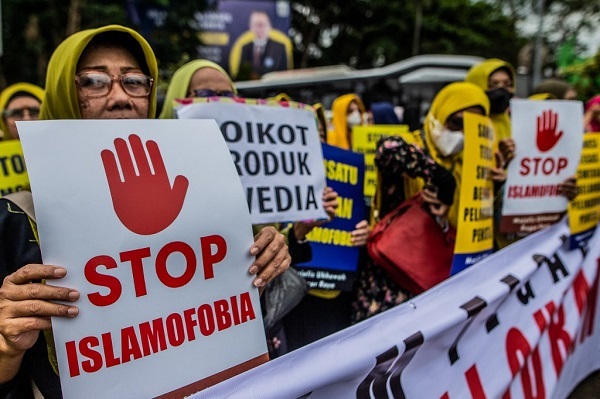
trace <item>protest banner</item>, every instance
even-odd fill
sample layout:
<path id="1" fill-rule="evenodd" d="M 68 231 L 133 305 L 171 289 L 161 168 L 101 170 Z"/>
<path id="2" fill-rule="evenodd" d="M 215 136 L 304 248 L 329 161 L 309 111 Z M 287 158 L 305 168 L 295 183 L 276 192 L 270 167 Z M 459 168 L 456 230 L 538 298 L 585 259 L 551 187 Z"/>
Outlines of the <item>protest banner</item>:
<path id="1" fill-rule="evenodd" d="M 254 260 L 248 252 L 253 242 L 251 224 L 240 182 L 223 139 L 214 121 L 179 120 L 53 121 L 17 122 L 27 162 L 35 205 L 41 249 L 44 263 L 64 266 L 69 272 L 59 285 L 77 289 L 82 297 L 75 303 L 80 312 L 74 319 L 52 318 L 53 332 L 64 398 L 126 398 L 183 397 L 266 361 L 268 357 L 258 293 L 247 270 Z"/>
<path id="2" fill-rule="evenodd" d="M 174 109 L 178 118 L 185 119 L 215 119 L 227 143 L 245 191 L 252 222 L 255 224 L 276 222 L 327 219 L 322 203 L 322 194 L 325 187 L 325 176 L 320 139 L 317 130 L 316 117 L 311 107 L 303 104 L 290 102 L 284 105 L 274 101 L 221 98 L 215 97 L 175 101 Z"/>
<path id="3" fill-rule="evenodd" d="M 593 371 L 600 369 L 600 302 L 598 298 L 600 259 L 600 233 L 596 232 L 585 250 L 569 250 L 563 244 L 563 238 L 569 231 L 565 220 L 533 234 L 492 255 L 403 304 L 191 396 L 191 399 L 226 397 L 230 399 L 308 398 L 312 399 L 339 398 L 377 399 L 402 398 L 506 398 L 566 398 L 575 386 Z"/>
<path id="4" fill-rule="evenodd" d="M 29 182 L 29 178 L 27 172 L 22 150 L 21 145 L 19 140 L 9 140 L 5 141 L 0 141 L 0 197 L 14 192 L 19 191 L 28 186 Z"/>
<path id="5" fill-rule="evenodd" d="M 500 232 L 517 233 L 531 233 L 558 221 L 567 210 L 567 199 L 559 193 L 559 184 L 575 174 L 580 159 L 583 141 L 582 102 L 574 101 L 544 101 L 513 99 L 511 105 L 512 136 L 517 150 L 514 159 L 510 162 L 507 172 L 500 225 Z"/>
<path id="6" fill-rule="evenodd" d="M 352 127 L 352 151 L 364 154 L 365 160 L 365 173 L 364 194 L 369 205 L 371 200 L 375 194 L 377 183 L 377 170 L 374 161 L 377 144 L 380 139 L 384 137 L 388 137 L 397 135 L 403 137 L 407 143 L 411 144 L 415 142 L 408 130 L 408 125 L 360 125 Z"/>
<path id="7" fill-rule="evenodd" d="M 313 255 L 311 261 L 293 265 L 307 281 L 310 288 L 351 291 L 358 264 L 359 248 L 352 245 L 351 240 L 351 234 L 357 223 L 366 218 L 366 208 L 363 195 L 364 169 L 364 159 L 363 155 L 325 144 L 322 145 L 328 186 L 334 189 L 338 194 L 338 201 L 339 205 L 333 220 L 321 226 L 317 226 L 305 237 L 310 241 Z"/>
<path id="8" fill-rule="evenodd" d="M 494 133 L 493 126 L 489 118 L 466 112 L 464 112 L 464 141 L 462 173 L 460 188 L 460 197 L 455 248 L 455 253 L 451 270 L 451 274 L 455 274 L 481 260 L 492 253 L 493 247 L 493 219 L 494 189 L 490 171 L 494 166 L 495 159 L 493 153 Z"/>
<path id="9" fill-rule="evenodd" d="M 568 206 L 569 224 L 571 230 L 570 241 L 571 248 L 584 245 L 585 241 L 592 235 L 600 219 L 600 136 L 596 133 L 587 133 L 584 135 L 583 150 L 579 166 L 577 170 L 577 177 L 578 195 L 574 200 L 570 201 Z"/>

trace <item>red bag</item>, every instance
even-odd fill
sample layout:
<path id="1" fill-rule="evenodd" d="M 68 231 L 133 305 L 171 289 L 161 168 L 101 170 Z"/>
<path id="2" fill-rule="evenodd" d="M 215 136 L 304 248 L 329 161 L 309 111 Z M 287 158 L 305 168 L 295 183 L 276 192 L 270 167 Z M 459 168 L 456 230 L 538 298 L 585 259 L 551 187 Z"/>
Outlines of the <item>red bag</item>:
<path id="1" fill-rule="evenodd" d="M 369 236 L 367 243 L 367 250 L 373 261 L 385 270 L 387 274 L 397 285 L 413 294 L 419 294 L 449 277 L 453 259 L 456 230 L 450 225 L 445 233 L 427 208 L 427 205 L 419 193 L 401 204 L 377 223 Z"/>

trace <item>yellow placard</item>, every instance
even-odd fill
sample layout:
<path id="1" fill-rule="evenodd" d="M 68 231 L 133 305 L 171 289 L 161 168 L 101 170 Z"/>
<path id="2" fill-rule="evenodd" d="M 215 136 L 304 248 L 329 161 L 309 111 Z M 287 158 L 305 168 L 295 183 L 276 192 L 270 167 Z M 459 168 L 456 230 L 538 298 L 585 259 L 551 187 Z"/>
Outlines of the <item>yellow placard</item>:
<path id="1" fill-rule="evenodd" d="M 21 145 L 19 140 L 10 140 L 8 141 L 0 141 L 0 197 L 20 190 L 28 187 L 29 181 L 22 150 Z"/>
<path id="2" fill-rule="evenodd" d="M 364 196 L 371 199 L 375 194 L 377 183 L 377 171 L 374 161 L 377 143 L 381 137 L 400 136 L 408 143 L 411 144 L 415 141 L 413 137 L 409 132 L 408 125 L 367 125 L 363 126 L 355 126 L 352 130 L 352 151 L 364 154 L 365 160 L 365 173 Z"/>
<path id="3" fill-rule="evenodd" d="M 581 159 L 577 171 L 577 183 L 579 191 L 578 195 L 574 200 L 569 202 L 568 209 L 568 217 L 570 230 L 573 235 L 587 231 L 595 227 L 598 223 L 600 219 L 600 135 L 596 133 L 585 133 Z"/>
<path id="4" fill-rule="evenodd" d="M 457 237 L 455 247 L 455 254 L 473 254 L 491 251 L 493 247 L 493 205 L 494 201 L 493 182 L 491 178 L 491 170 L 494 166 L 495 159 L 493 154 L 494 130 L 489 118 L 482 116 L 464 112 L 464 127 L 465 143 L 463 153 L 463 162 L 460 189 L 460 199 L 457 228 Z"/>

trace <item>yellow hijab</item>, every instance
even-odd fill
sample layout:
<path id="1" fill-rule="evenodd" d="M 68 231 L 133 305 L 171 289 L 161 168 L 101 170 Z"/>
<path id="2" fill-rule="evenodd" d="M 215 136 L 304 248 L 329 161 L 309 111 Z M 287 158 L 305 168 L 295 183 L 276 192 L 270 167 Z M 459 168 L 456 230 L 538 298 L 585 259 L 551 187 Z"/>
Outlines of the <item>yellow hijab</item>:
<path id="1" fill-rule="evenodd" d="M 11 85 L 5 88 L 0 94 L 0 112 L 3 112 L 16 94 L 21 92 L 30 94 L 33 97 L 37 99 L 41 103 L 43 99 L 44 94 L 44 90 L 39 86 L 24 82 L 20 82 Z M 0 119 L 0 141 L 3 134 L 7 134 L 8 130 L 8 126 L 5 120 L 4 115 Z"/>
<path id="2" fill-rule="evenodd" d="M 237 94 L 237 90 L 234 85 L 230 77 L 222 67 L 212 61 L 199 59 L 188 62 L 175 71 L 170 81 L 165 98 L 163 108 L 159 117 L 162 119 L 173 119 L 174 117 L 173 101 L 176 99 L 186 98 L 192 77 L 197 70 L 204 68 L 212 68 L 222 73 L 229 80 L 232 91 Z"/>
<path id="3" fill-rule="evenodd" d="M 46 81 L 46 89 L 41 109 L 40 118 L 44 120 L 63 119 L 81 119 L 79 104 L 75 79 L 77 64 L 81 55 L 86 47 L 95 36 L 108 32 L 120 32 L 131 35 L 140 46 L 143 52 L 149 73 L 154 80 L 154 84 L 150 93 L 148 118 L 155 118 L 156 110 L 158 68 L 156 58 L 149 44 L 140 34 L 133 30 L 119 25 L 109 25 L 100 28 L 84 30 L 71 35 L 58 46 L 51 57 L 48 65 Z"/>
<path id="4" fill-rule="evenodd" d="M 424 125 L 425 140 L 427 149 L 430 155 L 438 164 L 451 171 L 456 181 L 456 187 L 453 204 L 450 209 L 448 217 L 449 221 L 453 226 L 457 225 L 458 212 L 460 193 L 460 187 L 462 168 L 463 152 L 447 157 L 442 156 L 436 147 L 432 139 L 431 133 L 434 118 L 444 126 L 447 120 L 452 114 L 470 107 L 477 106 L 481 107 L 484 111 L 486 116 L 489 115 L 489 110 L 490 106 L 488 97 L 482 89 L 474 84 L 466 82 L 455 82 L 444 87 L 435 97 L 426 118 Z"/>
<path id="5" fill-rule="evenodd" d="M 488 59 L 470 68 L 466 76 L 465 81 L 475 84 L 485 91 L 489 89 L 488 84 L 489 78 L 491 74 L 500 68 L 506 68 L 510 73 L 513 84 L 513 90 L 515 87 L 515 70 L 511 64 L 503 60 L 494 58 L 495 59 Z M 495 128 L 496 142 L 511 137 L 511 126 L 509 114 L 506 112 L 489 115 Z"/>
<path id="6" fill-rule="evenodd" d="M 354 101 L 358 104 L 359 109 L 362 115 L 366 112 L 365 106 L 357 94 L 346 94 L 334 99 L 332 106 L 332 116 L 333 130 L 329 131 L 327 135 L 327 143 L 334 146 L 345 149 L 351 149 L 351 144 L 348 139 L 348 135 L 347 112 L 351 102 Z"/>

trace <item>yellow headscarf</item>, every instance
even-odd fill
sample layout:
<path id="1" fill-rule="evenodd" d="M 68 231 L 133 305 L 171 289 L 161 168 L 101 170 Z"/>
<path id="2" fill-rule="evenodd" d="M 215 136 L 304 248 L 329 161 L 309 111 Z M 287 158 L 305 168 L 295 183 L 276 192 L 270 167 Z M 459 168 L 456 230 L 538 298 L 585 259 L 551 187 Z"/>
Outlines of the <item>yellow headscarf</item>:
<path id="1" fill-rule="evenodd" d="M 169 83 L 162 110 L 159 118 L 164 119 L 174 119 L 173 101 L 176 99 L 186 98 L 192 77 L 197 70 L 204 68 L 211 68 L 220 72 L 229 80 L 232 91 L 237 94 L 237 91 L 232 80 L 225 70 L 220 66 L 212 61 L 199 59 L 200 60 L 194 60 L 187 63 L 175 71 Z"/>
<path id="2" fill-rule="evenodd" d="M 20 82 L 11 85 L 5 88 L 0 94 L 0 112 L 4 111 L 14 96 L 18 93 L 22 92 L 30 94 L 33 97 L 37 99 L 41 103 L 43 99 L 44 94 L 44 90 L 39 86 L 24 82 Z M 0 119 L 0 141 L 3 137 L 2 134 L 7 134 L 9 128 L 3 116 Z"/>
<path id="3" fill-rule="evenodd" d="M 346 94 L 334 99 L 332 106 L 332 114 L 333 130 L 329 131 L 327 135 L 327 143 L 334 146 L 345 149 L 351 149 L 351 144 L 348 139 L 348 135 L 347 112 L 351 102 L 355 101 L 358 105 L 361 114 L 365 114 L 366 110 L 360 98 L 355 94 Z"/>
<path id="4" fill-rule="evenodd" d="M 503 60 L 494 58 L 495 59 L 488 59 L 470 68 L 466 76 L 465 81 L 475 84 L 485 91 L 489 89 L 488 84 L 489 78 L 491 74 L 500 68 L 506 68 L 510 73 L 513 84 L 513 90 L 515 87 L 515 70 L 511 64 Z M 507 112 L 502 112 L 504 113 L 490 115 L 490 119 L 491 119 L 495 129 L 495 137 L 497 142 L 511 137 L 511 129 L 510 118 Z"/>
<path id="5" fill-rule="evenodd" d="M 85 48 L 95 36 L 108 32 L 122 32 L 130 35 L 140 46 L 143 52 L 149 73 L 154 80 L 154 84 L 151 91 L 149 101 L 149 113 L 148 118 L 155 118 L 156 110 L 158 68 L 156 58 L 153 51 L 148 43 L 140 34 L 133 30 L 119 25 L 109 25 L 99 28 L 80 31 L 68 37 L 55 50 L 48 65 L 45 96 L 42 103 L 40 118 L 45 120 L 62 119 L 80 119 L 81 115 L 75 82 L 75 76 L 78 61 Z"/>
<path id="6" fill-rule="evenodd" d="M 438 151 L 432 139 L 431 133 L 434 119 L 438 121 L 443 125 L 452 114 L 470 107 L 479 106 L 484 110 L 486 116 L 489 115 L 489 110 L 490 106 L 488 97 L 481 88 L 471 83 L 465 82 L 455 82 L 444 87 L 435 97 L 426 118 L 424 125 L 425 140 L 427 149 L 431 157 L 440 165 L 449 170 L 451 170 L 456 181 L 456 187 L 453 204 L 450 209 L 448 217 L 450 223 L 456 227 L 458 213 L 462 167 L 463 152 L 451 156 L 445 157 Z M 411 195 L 415 193 L 408 193 Z"/>

